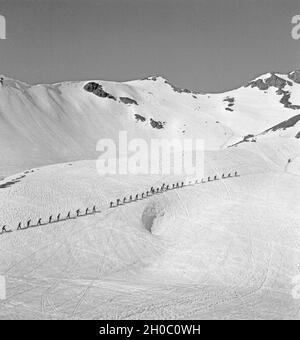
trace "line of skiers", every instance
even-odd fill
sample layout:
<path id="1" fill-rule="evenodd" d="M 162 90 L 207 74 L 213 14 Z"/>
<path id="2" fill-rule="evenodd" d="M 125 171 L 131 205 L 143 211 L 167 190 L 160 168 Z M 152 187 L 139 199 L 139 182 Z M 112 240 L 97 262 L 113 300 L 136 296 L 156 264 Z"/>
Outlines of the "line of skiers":
<path id="1" fill-rule="evenodd" d="M 42 222 L 42 218 L 38 218 L 36 225 L 32 225 L 31 223 L 31 219 L 29 219 L 26 223 L 25 227 L 22 227 L 22 222 L 19 222 L 17 229 L 18 230 L 26 229 L 35 226 L 41 226 L 43 223 Z M 47 222 L 44 223 L 44 224 L 48 224 L 61 221 L 61 213 L 59 213 L 56 217 L 56 219 L 53 218 L 53 215 L 50 215 Z M 69 211 L 66 216 L 65 220 L 71 219 L 71 211 Z M 8 232 L 6 225 L 2 227 L 2 233 Z M 79 217 L 80 215 L 81 211 L 82 210 L 78 209 L 76 211 L 76 217 Z M 93 206 L 91 213 L 97 213 L 96 206 Z M 90 211 L 89 208 L 86 208 L 85 213 L 85 215 L 88 215 Z"/>
<path id="2" fill-rule="evenodd" d="M 156 188 L 156 189 L 152 186 L 150 190 L 142 193 L 141 195 L 141 199 L 147 197 L 151 194 L 159 193 L 165 191 L 170 190 L 170 186 L 163 183 L 161 187 Z M 49 221 L 44 224 L 48 224 L 61 221 L 61 213 L 59 213 L 54 222 L 53 215 L 50 216 L 48 220 Z M 29 219 L 26 224 L 26 228 L 22 228 L 22 222 L 19 222 L 17 229 L 18 230 L 26 229 L 32 227 L 31 223 L 31 219 Z M 172 189 L 173 189 L 185 186 L 184 182 L 172 184 Z M 7 229 L 7 225 L 4 225 L 1 230 L 1 234 L 12 231 Z M 39 218 L 37 222 L 36 226 L 42 226 L 42 218 Z M 80 217 L 81 210 L 77 208 L 76 213 L 76 217 Z M 71 219 L 71 211 L 69 211 L 65 219 L 66 220 Z M 97 213 L 95 204 L 92 209 L 91 213 Z M 117 198 L 116 204 L 117 206 L 121 204 L 121 200 Z M 139 194 L 135 194 L 135 201 L 139 200 Z M 133 197 L 131 194 L 129 197 L 129 202 L 133 202 Z M 110 208 L 114 208 L 114 203 L 112 200 L 110 203 Z M 89 215 L 89 208 L 86 208 L 85 215 Z M 127 202 L 127 198 L 125 196 L 123 199 L 123 204 Z M 235 171 L 233 176 L 237 177 L 238 175 L 237 171 Z M 213 178 L 213 180 L 217 180 L 218 178 L 216 174 Z M 199 184 L 199 180 L 195 180 L 194 184 L 198 184 Z M 223 179 L 226 178 L 225 174 L 223 172 L 222 177 Z M 208 182 L 212 180 L 210 176 L 207 178 Z M 205 183 L 205 179 L 201 179 L 201 183 Z M 189 181 L 188 185 L 192 185 L 193 183 Z M 226 176 L 231 177 L 231 173 Z"/>
<path id="3" fill-rule="evenodd" d="M 166 185 L 164 182 L 161 187 L 154 189 L 154 187 L 151 187 L 150 191 L 146 191 L 146 193 L 144 192 L 140 195 L 141 199 L 148 197 L 151 194 L 159 193 L 165 191 L 170 190 L 170 185 Z M 173 189 L 185 186 L 184 182 L 179 183 L 178 181 L 175 185 L 175 183 L 172 184 L 172 189 Z M 187 185 L 199 184 L 199 180 L 197 179 L 193 184 L 190 180 Z M 116 202 L 116 206 L 119 206 L 121 203 L 121 199 L 117 199 Z M 133 200 L 133 196 L 131 195 L 130 194 L 128 202 L 132 202 Z M 110 208 L 114 208 L 114 203 L 112 200 L 110 203 Z M 135 200 L 136 202 L 139 198 L 139 194 L 135 194 Z M 124 205 L 127 201 L 127 199 L 125 196 L 122 201 Z M 213 181 L 218 180 L 218 176 L 216 175 L 213 177 Z M 235 171 L 233 176 L 237 177 L 238 175 L 237 171 Z M 212 181 L 210 175 L 207 179 L 209 181 L 207 182 Z M 223 172 L 222 177 L 223 179 L 226 178 L 225 174 Z M 201 179 L 201 183 L 205 183 L 205 179 Z M 227 177 L 232 177 L 231 176 L 231 173 L 228 173 Z"/>

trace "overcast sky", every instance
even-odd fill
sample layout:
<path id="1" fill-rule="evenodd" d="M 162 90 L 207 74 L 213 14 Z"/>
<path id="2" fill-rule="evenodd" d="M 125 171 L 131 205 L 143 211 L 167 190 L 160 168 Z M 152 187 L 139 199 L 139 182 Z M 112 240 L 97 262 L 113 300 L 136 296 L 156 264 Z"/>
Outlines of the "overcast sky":
<path id="1" fill-rule="evenodd" d="M 287 71 L 300 68 L 300 40 L 293 40 L 290 33 L 292 28 L 291 20 L 293 16 L 300 13 L 300 0 L 59 0 L 0 0 L 0 14 L 6 16 L 7 26 L 7 40 L 0 40 L 0 73 L 31 83 L 48 83 L 66 80 L 100 79 L 122 81 L 146 77 L 150 75 L 162 75 L 178 86 L 209 92 L 221 91 L 237 87 L 258 75 L 270 71 Z"/>

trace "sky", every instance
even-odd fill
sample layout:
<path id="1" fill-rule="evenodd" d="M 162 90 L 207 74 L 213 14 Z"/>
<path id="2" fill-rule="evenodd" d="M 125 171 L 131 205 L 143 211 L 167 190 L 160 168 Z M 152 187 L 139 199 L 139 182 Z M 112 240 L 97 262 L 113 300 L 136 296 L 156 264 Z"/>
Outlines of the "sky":
<path id="1" fill-rule="evenodd" d="M 161 75 L 177 86 L 205 92 L 219 92 L 239 87 L 260 74 L 272 71 L 286 72 L 300 68 L 300 40 L 294 40 L 291 35 L 293 16 L 300 14 L 300 0 L 59 0 L 0 0 L 0 14 L 6 18 L 6 40 L 0 40 L 0 74 L 30 83 L 51 83 L 63 81 L 95 79 L 121 81 L 144 78 L 153 75 Z"/>

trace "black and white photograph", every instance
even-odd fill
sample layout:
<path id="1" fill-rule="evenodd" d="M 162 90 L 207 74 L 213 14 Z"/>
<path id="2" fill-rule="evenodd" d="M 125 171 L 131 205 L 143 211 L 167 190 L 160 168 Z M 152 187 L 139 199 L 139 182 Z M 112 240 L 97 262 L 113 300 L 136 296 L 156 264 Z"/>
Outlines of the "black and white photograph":
<path id="1" fill-rule="evenodd" d="M 92 320 L 100 322 L 97 335 L 116 335 L 128 338 L 149 330 L 114 326 L 108 322 L 143 320 L 173 323 L 155 330 L 158 335 L 200 334 L 200 322 L 207 320 L 300 320 L 300 0 L 0 0 L 0 320 Z"/>

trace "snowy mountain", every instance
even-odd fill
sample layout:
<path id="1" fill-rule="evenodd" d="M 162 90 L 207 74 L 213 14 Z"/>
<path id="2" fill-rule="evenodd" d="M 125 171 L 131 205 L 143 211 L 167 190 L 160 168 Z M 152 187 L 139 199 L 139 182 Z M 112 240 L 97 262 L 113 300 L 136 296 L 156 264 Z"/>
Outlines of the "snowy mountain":
<path id="1" fill-rule="evenodd" d="M 0 248 L 3 254 L 0 263 L 0 275 L 5 278 L 7 299 L 0 303 L 0 319 L 159 319 L 299 319 L 299 302 L 292 296 L 300 270 L 300 247 L 299 210 L 300 188 L 299 107 L 300 72 L 292 72 L 286 75 L 271 73 L 260 76 L 240 88 L 221 94 L 201 94 L 177 88 L 161 77 L 155 77 L 122 83 L 94 80 L 34 86 L 6 78 L 0 92 L 0 176 L 11 175 L 0 181 L 0 223 L 11 231 L 0 234 Z M 175 184 L 186 180 L 185 174 L 157 174 L 100 176 L 96 168 L 96 144 L 99 138 L 117 138 L 119 130 L 127 130 L 130 137 L 189 137 L 205 139 L 204 179 L 175 188 Z M 159 190 L 154 194 L 144 195 L 151 187 L 160 189 L 163 183 L 170 185 L 168 190 Z"/>
<path id="2" fill-rule="evenodd" d="M 4 84 L 0 88 L 0 177 L 36 166 L 74 160 L 95 159 L 98 155 L 96 151 L 97 141 L 101 138 L 117 139 L 120 130 L 127 130 L 129 137 L 142 137 L 148 139 L 153 137 L 204 138 L 206 149 L 219 149 L 235 143 L 250 134 L 255 135 L 273 126 L 294 116 L 300 106 L 300 71 L 295 71 L 286 75 L 275 73 L 262 75 L 240 88 L 219 94 L 205 94 L 177 88 L 161 77 L 154 77 L 121 83 L 96 80 L 60 83 L 49 85 L 30 85 L 19 81 L 4 77 Z"/>

